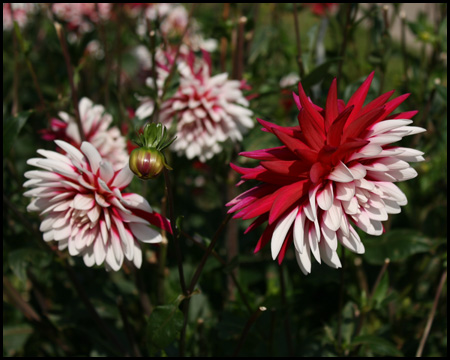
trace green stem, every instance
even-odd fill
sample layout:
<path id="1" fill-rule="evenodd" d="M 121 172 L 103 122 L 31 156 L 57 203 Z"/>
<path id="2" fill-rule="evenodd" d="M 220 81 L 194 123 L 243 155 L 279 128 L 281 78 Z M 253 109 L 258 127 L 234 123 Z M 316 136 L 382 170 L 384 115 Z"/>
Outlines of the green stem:
<path id="1" fill-rule="evenodd" d="M 300 79 L 303 79 L 305 71 L 304 72 L 304 67 L 302 57 L 301 43 L 300 30 L 298 19 L 297 3 L 293 3 L 293 10 L 294 22 L 296 39 L 297 53 L 297 61 L 299 69 L 299 73 Z"/>
<path id="2" fill-rule="evenodd" d="M 74 108 L 75 118 L 79 131 L 80 137 L 82 141 L 86 141 L 86 138 L 81 121 L 79 110 L 78 99 L 77 91 L 74 83 L 73 68 L 71 63 L 70 56 L 68 50 L 66 39 L 64 30 L 61 24 L 54 22 L 54 24 L 62 50 L 66 65 L 67 72 L 68 74 L 68 78 L 71 90 L 71 95 L 72 103 Z"/>
<path id="3" fill-rule="evenodd" d="M 447 275 L 447 270 L 445 270 L 441 277 L 435 296 L 433 303 L 432 309 L 430 311 L 424 331 L 416 354 L 416 357 L 421 357 L 423 352 L 424 347 L 430 331 L 436 312 L 439 299 L 444 285 L 446 281 Z"/>
<path id="4" fill-rule="evenodd" d="M 232 356 L 237 357 L 240 351 L 249 331 L 251 327 L 263 312 L 267 310 L 266 307 L 261 306 L 257 309 L 249 319 L 246 324 L 242 332 L 237 346 Z"/>

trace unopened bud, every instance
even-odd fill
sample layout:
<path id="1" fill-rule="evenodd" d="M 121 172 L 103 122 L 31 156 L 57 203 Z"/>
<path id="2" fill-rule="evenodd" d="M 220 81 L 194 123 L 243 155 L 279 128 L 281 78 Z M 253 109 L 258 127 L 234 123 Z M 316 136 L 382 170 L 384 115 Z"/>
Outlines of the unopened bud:
<path id="1" fill-rule="evenodd" d="M 166 166 L 164 156 L 162 153 L 154 148 L 141 148 L 143 147 L 134 149 L 130 155 L 129 162 L 130 169 L 141 179 L 146 180 L 152 179 L 158 177 Z"/>

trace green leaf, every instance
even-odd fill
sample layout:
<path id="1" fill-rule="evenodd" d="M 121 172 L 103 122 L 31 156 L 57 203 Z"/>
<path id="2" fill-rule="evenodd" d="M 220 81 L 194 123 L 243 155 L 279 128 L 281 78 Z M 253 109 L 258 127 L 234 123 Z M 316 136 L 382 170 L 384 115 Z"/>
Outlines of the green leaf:
<path id="1" fill-rule="evenodd" d="M 441 96 L 443 100 L 446 100 L 447 98 L 447 87 L 445 86 L 440 85 L 436 85 L 436 89 L 437 93 Z"/>
<path id="2" fill-rule="evenodd" d="M 184 219 L 184 217 L 185 216 L 181 215 L 177 217 L 176 222 L 176 228 L 179 230 L 177 231 L 181 231 L 182 226 L 181 226 Z"/>
<path id="3" fill-rule="evenodd" d="M 52 256 L 48 253 L 42 250 L 31 248 L 24 248 L 12 251 L 8 254 L 8 260 L 10 268 L 13 272 L 20 280 L 25 281 L 27 277 L 26 272 L 27 267 L 31 264 L 37 267 L 41 268 L 47 266 L 51 262 Z"/>
<path id="4" fill-rule="evenodd" d="M 27 340 L 33 332 L 33 328 L 31 326 L 24 324 L 20 325 L 4 326 L 3 329 L 3 345 L 4 355 L 11 356 L 17 356 L 19 351 L 23 350 L 23 348 Z"/>
<path id="5" fill-rule="evenodd" d="M 32 111 L 25 111 L 20 113 L 15 116 L 8 116 L 3 118 L 3 152 L 4 156 L 8 154 L 13 145 L 16 138 L 22 128 L 25 124 L 29 117 Z"/>
<path id="6" fill-rule="evenodd" d="M 374 293 L 372 300 L 375 307 L 375 308 L 379 308 L 381 304 L 386 297 L 388 292 L 389 286 L 389 276 L 387 270 L 383 275 L 383 276 Z"/>
<path id="7" fill-rule="evenodd" d="M 323 80 L 332 64 L 337 62 L 342 58 L 333 58 L 316 67 L 307 75 L 301 81 L 304 88 L 308 88 L 316 84 L 322 80 Z"/>
<path id="8" fill-rule="evenodd" d="M 184 317 L 176 304 L 169 304 L 156 307 L 151 314 L 148 320 L 147 329 L 147 334 L 148 348 L 151 355 L 155 354 L 158 350 L 162 350 L 171 344 L 178 337 L 183 325 Z"/>
<path id="9" fill-rule="evenodd" d="M 407 229 L 398 229 L 396 230 L 391 230 L 382 236 L 380 237 L 367 239 L 364 243 L 366 251 L 365 250 L 364 258 L 371 264 L 378 265 L 382 265 L 387 257 L 392 261 L 402 261 L 406 259 L 410 256 L 418 253 L 422 253 L 430 251 L 432 247 L 432 243 L 431 239 L 425 237 L 418 231 Z"/>
<path id="10" fill-rule="evenodd" d="M 403 356 L 402 352 L 397 349 L 392 343 L 380 337 L 371 335 L 362 335 L 354 338 L 351 345 L 364 345 L 369 347 L 375 355 L 399 356 Z"/>

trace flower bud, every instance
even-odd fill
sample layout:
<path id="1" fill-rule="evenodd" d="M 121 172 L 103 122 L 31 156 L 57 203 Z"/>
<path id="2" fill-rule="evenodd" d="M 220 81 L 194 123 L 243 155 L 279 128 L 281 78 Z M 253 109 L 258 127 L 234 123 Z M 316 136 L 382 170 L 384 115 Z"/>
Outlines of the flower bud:
<path id="1" fill-rule="evenodd" d="M 130 155 L 129 162 L 129 167 L 140 179 L 147 180 L 157 177 L 164 169 L 173 170 L 166 162 L 162 151 L 173 143 L 176 138 L 170 139 L 166 127 L 161 124 L 147 123 L 142 132 L 138 134 L 138 139 L 135 143 L 140 147 L 133 150 Z"/>
<path id="2" fill-rule="evenodd" d="M 140 179 L 147 180 L 155 178 L 160 175 L 163 170 L 167 166 L 165 162 L 164 156 L 161 152 L 154 148 L 145 148 L 141 147 L 133 150 L 130 155 L 129 162 L 129 166 L 133 173 L 137 175 Z"/>

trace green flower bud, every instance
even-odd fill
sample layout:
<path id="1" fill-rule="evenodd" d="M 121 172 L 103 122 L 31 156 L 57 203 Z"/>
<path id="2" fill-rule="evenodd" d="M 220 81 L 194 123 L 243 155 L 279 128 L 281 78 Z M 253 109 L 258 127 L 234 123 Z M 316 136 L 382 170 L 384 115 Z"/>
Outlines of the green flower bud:
<path id="1" fill-rule="evenodd" d="M 164 168 L 171 170 L 173 169 L 166 163 L 164 155 L 162 151 L 170 145 L 176 138 L 170 139 L 169 140 L 166 128 L 160 124 L 147 124 L 142 134 L 138 134 L 138 139 L 136 142 L 140 147 L 133 150 L 130 155 L 129 162 L 129 167 L 140 179 L 147 180 L 155 178 L 160 175 Z"/>

